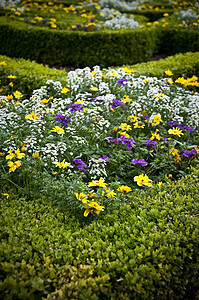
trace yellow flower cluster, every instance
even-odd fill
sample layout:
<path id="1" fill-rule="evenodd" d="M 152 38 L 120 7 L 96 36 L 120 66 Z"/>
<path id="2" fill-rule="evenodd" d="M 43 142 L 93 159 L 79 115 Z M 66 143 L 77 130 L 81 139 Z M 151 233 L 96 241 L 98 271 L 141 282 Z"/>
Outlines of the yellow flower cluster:
<path id="1" fill-rule="evenodd" d="M 14 158 L 21 159 L 26 155 L 23 153 L 21 153 L 19 149 L 15 150 L 14 149 L 11 149 L 8 151 L 8 155 L 6 156 L 6 160 L 11 160 L 7 162 L 7 164 L 9 168 L 9 173 L 14 171 L 21 166 L 21 160 L 15 160 L 13 163 L 12 159 Z"/>

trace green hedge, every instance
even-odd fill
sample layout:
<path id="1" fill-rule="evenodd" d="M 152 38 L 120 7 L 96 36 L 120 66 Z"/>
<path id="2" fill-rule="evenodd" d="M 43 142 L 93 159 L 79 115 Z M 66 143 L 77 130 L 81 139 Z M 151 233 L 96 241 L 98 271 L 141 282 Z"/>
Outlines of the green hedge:
<path id="1" fill-rule="evenodd" d="M 164 28 L 142 28 L 131 30 L 116 31 L 78 32 L 61 31 L 44 28 L 40 28 L 14 21 L 9 20 L 5 17 L 0 17 L 0 28 L 1 32 L 0 39 L 0 54 L 12 57 L 21 57 L 33 60 L 47 64 L 51 66 L 56 65 L 81 67 L 88 66 L 100 65 L 104 67 L 136 63 L 150 60 L 154 53 L 163 53 L 170 55 L 181 52 L 194 52 L 199 51 L 199 32 L 195 30 Z"/>
<path id="2" fill-rule="evenodd" d="M 159 40 L 158 51 L 159 53 L 163 53 L 169 55 L 173 55 L 177 53 L 195 52 L 199 52 L 199 31 L 197 30 L 186 29 L 168 28 L 163 28 L 159 31 L 159 35 L 158 42 Z"/>
<path id="3" fill-rule="evenodd" d="M 165 59 L 161 59 L 157 61 L 152 61 L 145 63 L 136 64 L 132 66 L 136 71 L 136 75 L 154 76 L 159 78 L 163 77 L 167 77 L 165 73 L 165 71 L 170 70 L 173 74 L 172 79 L 176 79 L 184 74 L 185 78 L 194 76 L 195 75 L 199 77 L 199 52 L 191 53 L 193 52 L 187 52 L 189 53 L 181 54 L 177 54 L 173 56 L 170 56 Z"/>
<path id="4" fill-rule="evenodd" d="M 62 70 L 51 69 L 46 65 L 39 64 L 33 61 L 27 60 L 20 58 L 13 59 L 6 56 L 0 55 L 0 61 L 3 61 L 7 64 L 4 66 L 0 66 L 0 73 L 1 83 L 0 85 L 3 89 L 3 94 L 7 93 L 9 92 L 8 87 L 9 83 L 12 81 L 14 85 L 14 90 L 18 90 L 29 96 L 34 89 L 37 89 L 44 85 L 46 81 L 50 79 L 54 80 L 58 80 L 64 83 L 67 74 L 65 70 L 61 71 Z M 18 78 L 12 79 L 8 79 L 8 75 L 13 75 Z"/>
<path id="5" fill-rule="evenodd" d="M 157 32 L 155 28 L 147 29 L 126 30 L 118 32 L 116 31 L 89 32 L 73 32 L 53 30 L 45 28 L 39 28 L 18 22 L 9 20 L 5 17 L 0 17 L 0 28 L 1 32 L 0 39 L 0 54 L 12 57 L 21 57 L 39 62 L 46 63 L 51 66 L 56 65 L 81 67 L 99 65 L 103 66 L 120 65 L 130 63 L 135 63 L 150 60 L 155 50 L 157 41 Z"/>
<path id="6" fill-rule="evenodd" d="M 96 217 L 94 221 L 88 219 L 82 223 L 66 211 L 61 212 L 44 200 L 30 201 L 23 198 L 18 199 L 11 190 L 8 200 L 3 194 L 0 203 L 1 220 L 0 271 L 0 293 L 2 299 L 141 299 L 198 299 L 199 295 L 199 226 L 198 213 L 199 209 L 198 186 L 198 177 L 199 173 L 196 169 L 192 175 L 175 182 L 169 180 L 160 187 L 158 185 L 151 188 L 150 193 L 138 191 L 131 196 L 131 205 L 125 206 L 109 215 Z"/>

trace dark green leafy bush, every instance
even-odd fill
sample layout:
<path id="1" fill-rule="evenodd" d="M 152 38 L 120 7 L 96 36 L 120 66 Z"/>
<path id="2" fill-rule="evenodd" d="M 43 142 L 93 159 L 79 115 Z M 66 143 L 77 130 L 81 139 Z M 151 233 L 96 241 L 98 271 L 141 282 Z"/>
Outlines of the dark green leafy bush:
<path id="1" fill-rule="evenodd" d="M 198 299 L 199 293 L 198 277 L 199 273 L 199 246 L 198 242 L 199 230 L 198 212 L 199 208 L 198 195 L 198 170 L 194 170 L 193 174 L 175 182 L 168 179 L 166 183 L 156 185 L 148 192 L 135 192 L 131 197 L 131 204 L 100 218 L 94 222 L 89 222 L 89 218 L 84 222 L 80 221 L 66 211 L 61 212 L 43 199 L 35 201 L 28 201 L 24 199 L 16 199 L 16 195 L 11 191 L 8 200 L 4 194 L 1 200 L 1 246 L 0 250 L 1 270 L 0 292 L 3 299 L 161 299 Z"/>

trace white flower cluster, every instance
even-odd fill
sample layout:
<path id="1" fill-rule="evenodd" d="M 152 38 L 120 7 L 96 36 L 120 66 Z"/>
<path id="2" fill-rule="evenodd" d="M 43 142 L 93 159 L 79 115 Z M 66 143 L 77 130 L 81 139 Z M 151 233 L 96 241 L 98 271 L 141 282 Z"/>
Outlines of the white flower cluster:
<path id="1" fill-rule="evenodd" d="M 10 7 L 15 6 L 15 7 L 20 4 L 21 0 L 1 0 L 0 3 L 0 8 L 3 7 Z"/>
<path id="2" fill-rule="evenodd" d="M 106 168 L 105 170 L 106 165 L 106 161 L 101 159 L 96 159 L 98 158 L 91 157 L 89 160 L 88 165 L 88 169 L 90 176 L 91 180 L 95 180 L 101 177 L 105 180 L 106 176 L 107 178 Z"/>
<path id="3" fill-rule="evenodd" d="M 140 8 L 140 4 L 144 2 L 144 0 L 143 1 L 139 0 L 140 1 L 134 1 L 130 3 L 128 1 L 128 3 L 124 1 L 116 0 L 100 0 L 99 3 L 99 4 L 102 8 L 106 7 L 110 8 L 110 7 L 118 9 L 133 10 L 139 9 Z"/>
<path id="4" fill-rule="evenodd" d="M 192 9 L 187 9 L 189 10 L 182 10 L 178 12 L 178 16 L 177 19 L 183 21 L 187 21 L 185 20 L 192 21 L 196 21 L 198 20 L 198 16 L 197 15 Z"/>
<path id="5" fill-rule="evenodd" d="M 132 15 L 129 17 L 126 16 L 126 14 L 122 14 L 122 16 L 120 15 L 117 16 L 112 18 L 112 19 L 105 21 L 104 26 L 106 27 L 104 28 L 116 30 L 117 29 L 134 29 L 140 27 L 141 27 L 137 21 L 135 21 L 133 15 Z"/>

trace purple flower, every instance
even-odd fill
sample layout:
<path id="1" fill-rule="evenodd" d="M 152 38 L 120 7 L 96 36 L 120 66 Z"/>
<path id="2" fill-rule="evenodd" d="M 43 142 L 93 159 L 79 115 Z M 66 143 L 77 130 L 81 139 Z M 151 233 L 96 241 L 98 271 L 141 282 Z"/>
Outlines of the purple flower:
<path id="1" fill-rule="evenodd" d="M 117 100 L 112 100 L 112 108 L 114 108 L 123 104 L 125 104 L 121 101 Z"/>
<path id="2" fill-rule="evenodd" d="M 141 144 L 148 146 L 153 146 L 151 147 L 156 148 L 156 146 L 155 146 L 157 143 L 157 141 L 149 140 L 147 140 Z"/>
<path id="3" fill-rule="evenodd" d="M 75 25 L 76 27 L 77 28 L 81 27 L 81 24 L 77 24 Z"/>
<path id="4" fill-rule="evenodd" d="M 45 24 L 49 21 L 46 20 L 42 20 L 41 23 Z"/>
<path id="5" fill-rule="evenodd" d="M 72 113 L 76 111 L 77 110 L 83 110 L 83 105 L 82 104 L 78 104 L 72 103 L 67 106 L 68 111 L 70 109 L 71 114 Z"/>
<path id="6" fill-rule="evenodd" d="M 191 155 L 199 155 L 199 154 L 196 149 L 192 149 L 194 150 L 181 150 L 182 155 L 186 157 L 189 157 Z"/>
<path id="7" fill-rule="evenodd" d="M 129 150 L 133 149 L 132 148 L 132 145 L 136 142 L 132 139 L 134 138 L 122 136 L 117 139 L 112 137 L 110 137 L 108 139 L 109 141 L 115 143 L 115 144 L 119 144 L 121 142 L 123 144 L 127 146 L 125 147 Z"/>
<path id="8" fill-rule="evenodd" d="M 60 123 L 63 123 L 67 128 L 68 126 L 68 122 L 72 120 L 66 116 L 59 114 L 57 115 L 55 120 Z"/>
<path id="9" fill-rule="evenodd" d="M 138 159 L 140 160 L 136 159 L 133 159 L 131 163 L 129 164 L 141 164 L 141 166 L 146 166 L 149 164 L 143 159 Z"/>
<path id="10" fill-rule="evenodd" d="M 103 157 L 99 157 L 100 163 L 100 164 L 104 164 L 105 162 L 105 160 L 110 160 L 110 158 L 106 155 L 101 156 Z"/>
<path id="11" fill-rule="evenodd" d="M 87 31 L 89 28 L 88 26 L 85 26 L 84 29 L 85 30 Z"/>
<path id="12" fill-rule="evenodd" d="M 120 79 L 117 81 L 117 84 L 121 84 L 123 86 L 127 85 L 126 84 L 127 81 L 128 83 L 128 80 L 124 78 Z"/>
<path id="13" fill-rule="evenodd" d="M 168 123 L 171 127 L 175 126 L 179 127 L 182 125 L 177 121 L 169 121 Z"/>
<path id="14" fill-rule="evenodd" d="M 73 29 L 69 29 L 69 31 L 75 31 Z"/>
<path id="15" fill-rule="evenodd" d="M 89 20 L 91 23 L 95 22 L 95 20 L 96 19 L 92 18 Z"/>
<path id="16" fill-rule="evenodd" d="M 169 138 L 163 137 L 162 136 L 162 141 L 167 141 L 168 139 Z"/>
<path id="17" fill-rule="evenodd" d="M 98 158 L 104 160 L 109 159 L 110 161 L 110 158 L 106 155 L 101 156 L 103 157 L 100 157 Z"/>
<path id="18" fill-rule="evenodd" d="M 116 138 L 110 137 L 108 137 L 108 139 L 109 141 L 114 143 L 115 144 L 119 144 L 119 143 Z"/>
<path id="19" fill-rule="evenodd" d="M 80 159 L 73 159 L 73 164 L 74 162 L 73 167 L 77 166 L 78 169 L 84 171 L 85 172 L 84 168 L 87 168 L 87 165 Z"/>
<path id="20" fill-rule="evenodd" d="M 144 119 L 149 121 L 150 120 L 148 115 L 143 115 L 140 117 L 144 118 Z"/>
<path id="21" fill-rule="evenodd" d="M 195 128 L 190 128 L 190 127 L 186 125 L 182 127 L 185 128 L 183 129 L 190 131 L 191 132 L 195 130 Z"/>

